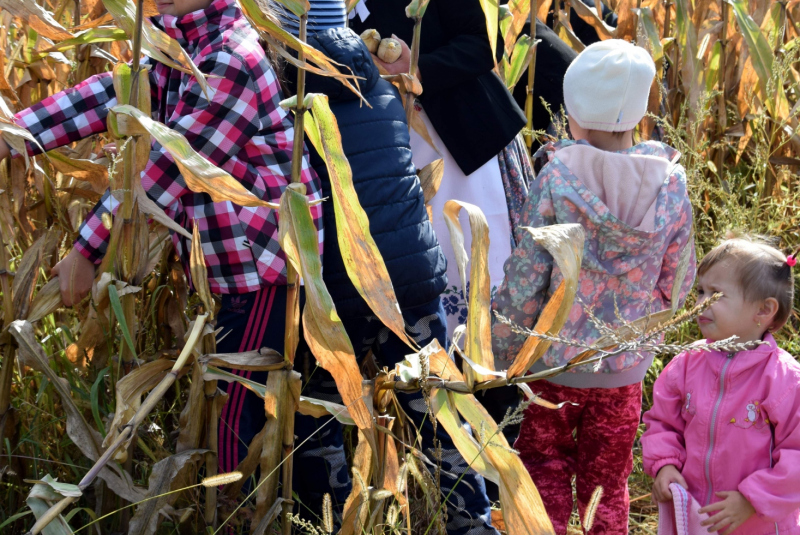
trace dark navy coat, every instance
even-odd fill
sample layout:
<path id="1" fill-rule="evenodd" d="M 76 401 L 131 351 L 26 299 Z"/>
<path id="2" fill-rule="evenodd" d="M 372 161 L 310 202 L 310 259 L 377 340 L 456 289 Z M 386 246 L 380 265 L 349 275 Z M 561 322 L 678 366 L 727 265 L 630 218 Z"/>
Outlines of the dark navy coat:
<path id="1" fill-rule="evenodd" d="M 334 79 L 307 73 L 306 93 L 326 93 L 340 129 L 344 151 L 350 163 L 356 192 L 370 222 L 370 230 L 389 272 L 401 309 L 413 308 L 437 299 L 447 284 L 446 262 L 426 212 L 422 190 L 413 164 L 405 113 L 399 94 L 392 84 L 382 79 L 363 41 L 349 28 L 335 28 L 316 33 L 308 38 L 308 43 L 339 63 L 350 67 L 355 75 L 363 77 L 359 82 L 361 92 L 372 107 L 365 106 L 350 90 Z M 338 245 L 333 203 L 330 199 L 323 203 L 325 241 L 323 260 L 323 277 L 341 318 L 363 317 L 372 315 L 370 308 L 357 292 L 347 275 Z M 309 144 L 312 165 L 320 177 L 324 196 L 331 198 L 331 184 L 324 161 Z M 287 68 L 287 76 L 291 81 L 296 71 Z"/>

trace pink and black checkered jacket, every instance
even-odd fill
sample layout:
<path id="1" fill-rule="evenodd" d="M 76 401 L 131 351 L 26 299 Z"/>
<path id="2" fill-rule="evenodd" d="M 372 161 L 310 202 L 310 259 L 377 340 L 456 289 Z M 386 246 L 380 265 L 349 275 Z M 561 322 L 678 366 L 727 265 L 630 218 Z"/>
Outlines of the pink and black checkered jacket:
<path id="1" fill-rule="evenodd" d="M 258 41 L 258 37 L 233 0 L 215 0 L 208 8 L 179 17 L 165 15 L 152 20 L 181 44 L 202 72 L 213 75 L 206 80 L 214 93 L 207 98 L 194 77 L 148 58 L 153 117 L 185 136 L 195 150 L 236 178 L 257 197 L 277 202 L 290 180 L 294 119 L 278 105 L 282 97 L 277 77 Z M 179 224 L 191 232 L 194 223 L 199 226 L 212 293 L 246 293 L 265 286 L 286 284 L 286 261 L 277 239 L 278 212 L 265 208 L 245 208 L 229 202 L 213 202 L 207 194 L 189 191 L 171 155 L 154 140 L 149 162 L 141 175 L 142 185 L 148 196 Z M 16 114 L 16 123 L 30 131 L 46 151 L 106 130 L 107 110 L 117 104 L 111 73 L 102 73 Z M 116 210 L 119 202 L 107 191 L 82 224 L 75 247 L 86 257 L 98 264 L 106 252 L 110 232 L 102 223 L 102 215 Z M 301 181 L 306 185 L 310 200 L 320 199 L 320 183 L 304 154 Z M 173 233 L 174 243 L 188 273 L 190 240 Z M 311 207 L 322 250 L 322 206 Z M 29 144 L 28 151 L 32 156 L 40 151 Z"/>

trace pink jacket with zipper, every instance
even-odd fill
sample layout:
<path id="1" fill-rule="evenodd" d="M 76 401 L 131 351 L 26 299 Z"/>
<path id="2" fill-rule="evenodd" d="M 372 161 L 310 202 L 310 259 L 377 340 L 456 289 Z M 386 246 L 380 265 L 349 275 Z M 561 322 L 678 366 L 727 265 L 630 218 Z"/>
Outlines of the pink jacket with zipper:
<path id="1" fill-rule="evenodd" d="M 757 513 L 732 533 L 737 535 L 800 534 L 800 387 L 800 366 L 791 355 L 777 347 L 774 338 L 768 334 L 764 340 L 769 343 L 753 350 L 729 354 L 719 352 L 689 351 L 674 358 L 659 377 L 654 385 L 653 408 L 643 416 L 646 430 L 641 439 L 645 472 L 654 477 L 662 467 L 671 464 L 678 468 L 687 482 L 690 494 L 703 506 L 721 500 L 715 492 L 738 490 L 747 498 Z"/>

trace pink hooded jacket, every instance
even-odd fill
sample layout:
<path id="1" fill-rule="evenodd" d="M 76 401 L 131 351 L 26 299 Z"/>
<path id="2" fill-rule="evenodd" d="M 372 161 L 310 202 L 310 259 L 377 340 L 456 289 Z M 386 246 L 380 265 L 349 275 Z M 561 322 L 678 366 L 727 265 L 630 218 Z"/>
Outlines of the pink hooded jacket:
<path id="1" fill-rule="evenodd" d="M 737 490 L 747 498 L 757 513 L 732 533 L 740 535 L 800 534 L 800 387 L 800 366 L 791 355 L 777 347 L 774 338 L 768 334 L 765 338 L 767 344 L 750 351 L 727 354 L 719 352 L 692 351 L 681 354 L 673 359 L 655 383 L 652 409 L 642 417 L 647 428 L 641 439 L 645 472 L 654 477 L 663 466 L 671 464 L 678 468 L 687 482 L 690 494 L 702 505 L 720 501 L 715 492 Z"/>

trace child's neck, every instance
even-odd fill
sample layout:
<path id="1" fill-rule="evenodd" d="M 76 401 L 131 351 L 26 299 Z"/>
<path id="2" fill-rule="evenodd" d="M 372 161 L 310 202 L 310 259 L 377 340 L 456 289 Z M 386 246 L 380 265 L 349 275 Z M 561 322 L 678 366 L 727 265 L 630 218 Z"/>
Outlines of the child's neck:
<path id="1" fill-rule="evenodd" d="M 623 132 L 622 136 L 609 132 L 594 130 L 588 130 L 584 139 L 592 146 L 601 150 L 613 152 L 629 149 L 633 146 L 633 138 L 632 131 Z"/>

